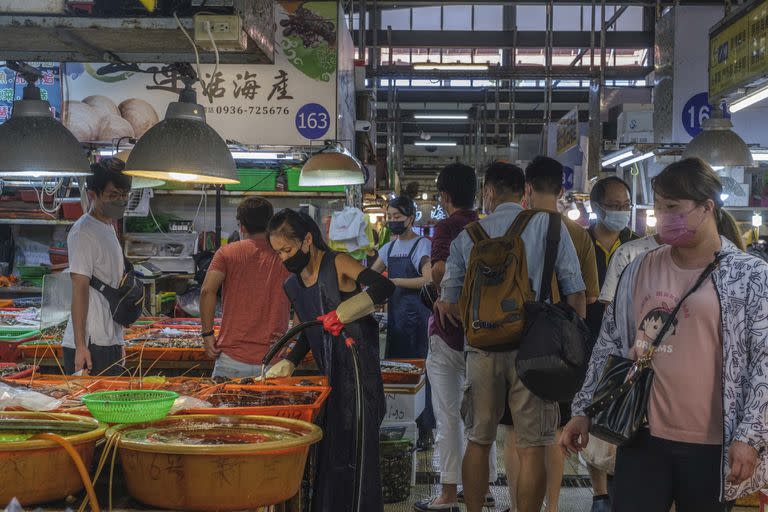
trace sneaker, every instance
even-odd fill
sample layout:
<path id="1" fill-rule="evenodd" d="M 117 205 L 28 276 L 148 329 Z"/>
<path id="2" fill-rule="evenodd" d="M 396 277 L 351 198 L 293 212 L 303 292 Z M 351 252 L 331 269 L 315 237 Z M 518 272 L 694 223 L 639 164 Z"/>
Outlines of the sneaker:
<path id="1" fill-rule="evenodd" d="M 482 506 L 487 507 L 494 508 L 496 504 L 494 496 L 490 492 L 486 495 L 484 505 Z M 457 499 L 459 503 L 465 503 L 464 496 L 464 491 L 462 490 L 457 493 Z"/>
<path id="2" fill-rule="evenodd" d="M 606 497 L 602 497 L 594 499 L 590 512 L 611 512 L 611 502 L 610 498 Z"/>
<path id="3" fill-rule="evenodd" d="M 418 501 L 413 505 L 413 510 L 417 512 L 441 511 L 444 512 L 461 512 L 458 503 L 444 504 L 435 504 L 437 497 L 429 498 Z"/>

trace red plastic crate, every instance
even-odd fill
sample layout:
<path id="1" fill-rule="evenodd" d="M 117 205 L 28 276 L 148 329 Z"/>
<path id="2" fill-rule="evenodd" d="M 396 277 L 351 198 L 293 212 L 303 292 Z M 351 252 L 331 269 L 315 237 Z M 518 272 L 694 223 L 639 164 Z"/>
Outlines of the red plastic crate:
<path id="1" fill-rule="evenodd" d="M 316 391 L 321 392 L 314 403 L 305 405 L 267 406 L 243 407 L 213 408 L 188 409 L 181 412 L 185 414 L 199 414 L 256 415 L 275 416 L 311 422 L 316 418 L 331 391 L 331 387 L 313 387 L 242 385 L 223 385 L 210 389 L 212 390 L 198 397 L 205 400 L 218 391 L 227 390 L 278 391 L 293 392 Z"/>
<path id="2" fill-rule="evenodd" d="M 62 214 L 64 219 L 71 220 L 77 220 L 83 215 L 83 211 L 82 206 L 79 199 L 76 201 L 66 201 L 62 203 Z"/>
<path id="3" fill-rule="evenodd" d="M 3 377 L 5 379 L 20 379 L 31 376 L 34 373 L 40 368 L 36 366 L 33 366 L 29 368 L 20 372 Z M 0 363 L 0 369 L 9 367 L 17 365 L 16 363 Z"/>

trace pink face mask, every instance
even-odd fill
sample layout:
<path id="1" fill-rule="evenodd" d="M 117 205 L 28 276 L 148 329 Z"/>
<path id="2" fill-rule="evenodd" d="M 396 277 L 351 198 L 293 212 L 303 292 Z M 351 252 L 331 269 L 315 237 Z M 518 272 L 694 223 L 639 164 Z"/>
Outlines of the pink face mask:
<path id="1" fill-rule="evenodd" d="M 662 242 L 667 245 L 684 247 L 690 245 L 694 239 L 698 228 L 703 222 L 705 217 L 703 214 L 697 224 L 691 228 L 688 224 L 688 218 L 698 207 L 687 213 L 680 214 L 678 213 L 665 213 L 657 214 L 658 224 L 658 232 Z"/>

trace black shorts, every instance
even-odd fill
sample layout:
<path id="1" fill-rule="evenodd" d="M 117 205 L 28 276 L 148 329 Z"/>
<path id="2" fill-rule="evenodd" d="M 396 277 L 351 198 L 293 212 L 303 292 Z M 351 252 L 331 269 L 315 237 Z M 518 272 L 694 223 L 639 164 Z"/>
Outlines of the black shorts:
<path id="1" fill-rule="evenodd" d="M 125 368 L 119 364 L 122 357 L 122 345 L 102 346 L 91 344 L 88 347 L 90 352 L 92 365 L 90 375 L 120 376 L 125 372 Z M 66 374 L 72 375 L 81 369 L 75 369 L 75 358 L 76 352 L 75 348 L 63 347 L 64 370 Z"/>

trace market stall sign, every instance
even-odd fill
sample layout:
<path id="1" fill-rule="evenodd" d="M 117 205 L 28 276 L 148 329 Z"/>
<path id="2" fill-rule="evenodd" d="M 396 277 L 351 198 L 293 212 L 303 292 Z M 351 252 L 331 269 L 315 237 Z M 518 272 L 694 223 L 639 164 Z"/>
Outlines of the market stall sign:
<path id="1" fill-rule="evenodd" d="M 709 53 L 709 97 L 714 99 L 725 96 L 767 74 L 768 73 L 768 0 L 762 0 L 754 3 L 735 17 L 710 30 Z"/>
<path id="2" fill-rule="evenodd" d="M 566 114 L 558 121 L 556 126 L 557 146 L 557 153 L 560 154 L 576 146 L 578 142 L 578 109 L 574 108 Z"/>
<path id="3" fill-rule="evenodd" d="M 337 28 L 343 22 L 336 2 L 309 2 L 301 3 L 284 1 L 276 5 L 276 42 L 279 46 L 273 65 L 201 65 L 202 83 L 195 83 L 199 103 L 205 107 L 207 121 L 223 138 L 247 144 L 282 145 L 307 145 L 312 140 L 337 138 L 337 86 L 340 66 L 339 59 L 352 59 L 353 55 L 340 55 Z M 164 116 L 168 103 L 176 101 L 183 86 L 181 78 L 175 71 L 156 64 L 140 64 L 138 70 L 115 64 L 68 64 L 65 73 L 65 123 L 80 141 L 108 141 L 124 137 L 139 137 Z"/>

